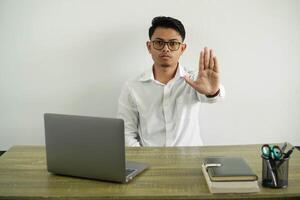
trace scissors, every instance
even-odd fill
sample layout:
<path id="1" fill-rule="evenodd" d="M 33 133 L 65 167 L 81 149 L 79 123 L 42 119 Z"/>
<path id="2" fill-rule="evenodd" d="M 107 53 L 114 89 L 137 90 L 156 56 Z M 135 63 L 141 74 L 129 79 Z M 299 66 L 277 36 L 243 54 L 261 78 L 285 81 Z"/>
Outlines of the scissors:
<path id="1" fill-rule="evenodd" d="M 276 145 L 273 146 L 268 144 L 263 144 L 261 148 L 262 154 L 265 158 L 275 160 L 280 160 L 282 158 L 283 154 L 283 153 L 280 147 Z"/>

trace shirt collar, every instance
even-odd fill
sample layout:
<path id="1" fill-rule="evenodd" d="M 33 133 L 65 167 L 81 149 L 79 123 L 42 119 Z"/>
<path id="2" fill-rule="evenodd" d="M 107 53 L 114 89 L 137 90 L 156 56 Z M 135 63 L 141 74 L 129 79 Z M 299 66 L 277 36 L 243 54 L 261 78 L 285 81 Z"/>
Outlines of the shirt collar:
<path id="1" fill-rule="evenodd" d="M 153 70 L 153 66 L 152 68 L 144 72 L 141 76 L 139 80 L 142 81 L 156 80 L 154 78 Z M 174 79 L 178 79 L 183 77 L 188 74 L 187 73 L 185 69 L 179 64 L 175 75 Z"/>

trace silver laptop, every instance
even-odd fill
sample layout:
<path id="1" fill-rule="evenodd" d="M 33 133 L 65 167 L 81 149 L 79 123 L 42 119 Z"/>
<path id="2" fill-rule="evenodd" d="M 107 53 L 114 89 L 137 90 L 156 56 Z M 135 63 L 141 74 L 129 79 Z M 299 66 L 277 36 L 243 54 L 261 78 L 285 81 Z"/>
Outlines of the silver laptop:
<path id="1" fill-rule="evenodd" d="M 125 159 L 124 122 L 122 119 L 105 118 L 81 116 L 44 113 L 46 149 L 47 167 L 49 172 L 56 174 L 103 180 L 124 183 L 129 181 L 149 166 L 147 164 L 130 161 L 126 162 Z"/>

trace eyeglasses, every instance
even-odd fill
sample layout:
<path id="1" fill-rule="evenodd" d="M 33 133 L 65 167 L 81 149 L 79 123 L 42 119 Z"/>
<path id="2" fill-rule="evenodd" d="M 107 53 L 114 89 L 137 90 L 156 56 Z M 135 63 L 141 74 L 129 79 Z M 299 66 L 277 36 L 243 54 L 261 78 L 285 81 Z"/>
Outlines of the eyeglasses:
<path id="1" fill-rule="evenodd" d="M 181 42 L 173 41 L 166 42 L 161 40 L 155 40 L 153 41 L 152 41 L 154 49 L 158 50 L 162 50 L 165 46 L 167 43 L 168 48 L 172 51 L 177 51 L 182 43 Z"/>

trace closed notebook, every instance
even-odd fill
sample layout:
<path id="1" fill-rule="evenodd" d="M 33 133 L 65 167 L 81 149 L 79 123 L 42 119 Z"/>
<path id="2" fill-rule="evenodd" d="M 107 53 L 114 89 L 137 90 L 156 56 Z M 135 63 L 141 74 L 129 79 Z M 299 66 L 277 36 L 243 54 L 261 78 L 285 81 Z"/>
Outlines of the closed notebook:
<path id="1" fill-rule="evenodd" d="M 213 181 L 254 181 L 258 179 L 257 175 L 255 174 L 246 162 L 242 157 L 229 157 L 223 156 L 225 157 L 207 157 L 205 158 L 203 163 L 205 166 L 207 170 L 207 172 L 212 182 Z"/>
<path id="2" fill-rule="evenodd" d="M 207 183 L 208 188 L 211 193 L 249 193 L 258 192 L 260 191 L 257 180 L 255 181 L 211 181 L 209 176 L 207 172 L 207 169 L 203 163 L 202 167 L 202 171 L 204 176 Z"/>

